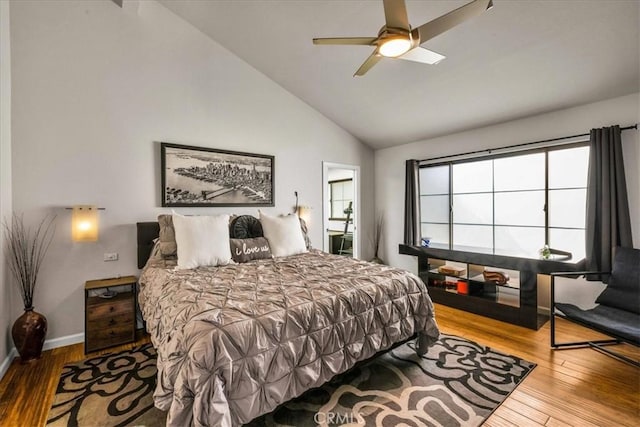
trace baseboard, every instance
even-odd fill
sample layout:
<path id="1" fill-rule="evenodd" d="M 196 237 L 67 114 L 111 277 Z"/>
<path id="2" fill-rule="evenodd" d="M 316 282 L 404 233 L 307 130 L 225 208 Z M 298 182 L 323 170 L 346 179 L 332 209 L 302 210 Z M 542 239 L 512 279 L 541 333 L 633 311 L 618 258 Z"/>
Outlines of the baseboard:
<path id="1" fill-rule="evenodd" d="M 43 351 L 65 346 L 84 342 L 84 333 L 80 333 L 78 334 L 70 335 L 52 339 L 45 341 L 43 347 Z"/>
<path id="2" fill-rule="evenodd" d="M 16 347 L 12 347 L 5 359 L 4 359 L 0 365 L 0 380 L 3 378 L 14 358 L 18 356 L 17 352 L 15 348 Z"/>
<path id="3" fill-rule="evenodd" d="M 43 345 L 43 351 L 49 350 L 70 345 L 84 342 L 84 333 L 80 333 L 78 334 L 70 335 L 52 339 L 45 341 Z M 14 358 L 19 356 L 17 351 L 15 347 L 12 347 L 4 361 L 0 365 L 0 381 L 4 376 L 12 362 Z"/>
<path id="4" fill-rule="evenodd" d="M 537 312 L 539 313 L 537 314 L 547 315 L 545 316 L 550 316 L 550 309 L 551 308 L 547 307 L 538 306 Z"/>

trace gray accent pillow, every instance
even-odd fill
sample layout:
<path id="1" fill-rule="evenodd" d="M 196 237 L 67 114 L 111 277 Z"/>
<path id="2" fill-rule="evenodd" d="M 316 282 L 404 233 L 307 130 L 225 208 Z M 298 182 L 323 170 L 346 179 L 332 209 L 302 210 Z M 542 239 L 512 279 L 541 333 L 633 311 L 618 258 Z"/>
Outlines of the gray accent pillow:
<path id="1" fill-rule="evenodd" d="M 153 239 L 153 245 L 152 250 L 150 254 L 149 259 L 162 259 L 162 256 L 160 252 L 160 243 L 159 238 L 155 238 L 157 239 Z"/>
<path id="2" fill-rule="evenodd" d="M 177 258 L 177 246 L 175 238 L 175 228 L 174 230 L 172 215 L 168 215 L 162 214 L 157 217 L 160 228 L 159 235 L 159 251 L 163 259 Z"/>
<path id="3" fill-rule="evenodd" d="M 306 222 L 301 218 L 299 218 L 301 229 L 307 250 L 311 249 L 311 243 L 310 239 L 308 235 L 308 228 Z"/>
<path id="4" fill-rule="evenodd" d="M 231 238 L 240 239 L 247 239 L 259 237 L 264 237 L 262 226 L 258 219 L 250 215 L 239 215 L 231 222 L 230 233 Z"/>
<path id="5" fill-rule="evenodd" d="M 243 263 L 254 260 L 272 258 L 272 254 L 270 248 L 268 240 L 263 237 L 256 237 L 258 238 L 238 239 L 230 238 L 230 245 L 232 257 L 233 260 L 238 263 Z"/>

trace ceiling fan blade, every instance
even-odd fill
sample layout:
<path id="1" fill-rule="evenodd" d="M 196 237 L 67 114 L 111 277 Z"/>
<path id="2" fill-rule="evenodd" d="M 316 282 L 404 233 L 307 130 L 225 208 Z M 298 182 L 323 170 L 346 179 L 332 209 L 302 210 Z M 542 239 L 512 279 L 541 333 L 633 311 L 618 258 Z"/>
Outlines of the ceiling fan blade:
<path id="1" fill-rule="evenodd" d="M 424 63 L 432 65 L 436 64 L 445 59 L 445 56 L 427 49 L 421 47 L 417 47 L 410 50 L 406 53 L 397 58 L 415 62 Z"/>
<path id="2" fill-rule="evenodd" d="M 362 76 L 368 72 L 373 66 L 379 62 L 382 57 L 382 56 L 378 54 L 377 50 L 375 50 L 365 61 L 356 72 L 353 76 Z"/>
<path id="3" fill-rule="evenodd" d="M 467 4 L 427 23 L 417 28 L 419 36 L 419 43 L 421 44 L 429 40 L 463 22 L 480 14 L 493 6 L 493 0 L 475 0 Z"/>
<path id="4" fill-rule="evenodd" d="M 386 24 L 387 27 L 404 29 L 406 30 L 410 30 L 410 26 L 407 13 L 406 7 L 405 0 L 383 0 L 384 9 Z"/>
<path id="5" fill-rule="evenodd" d="M 338 38 L 314 38 L 313 43 L 317 45 L 373 45 L 377 38 L 378 37 L 340 37 Z"/>

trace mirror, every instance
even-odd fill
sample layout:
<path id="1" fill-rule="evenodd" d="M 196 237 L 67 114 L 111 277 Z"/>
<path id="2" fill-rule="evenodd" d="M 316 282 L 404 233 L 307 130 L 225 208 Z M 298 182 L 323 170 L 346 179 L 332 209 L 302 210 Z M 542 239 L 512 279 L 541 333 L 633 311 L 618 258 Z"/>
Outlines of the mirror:
<path id="1" fill-rule="evenodd" d="M 360 216 L 359 207 L 359 166 L 333 163 L 323 162 L 323 225 L 324 235 L 323 250 L 330 253 L 357 258 L 359 254 L 359 246 L 358 225 Z"/>

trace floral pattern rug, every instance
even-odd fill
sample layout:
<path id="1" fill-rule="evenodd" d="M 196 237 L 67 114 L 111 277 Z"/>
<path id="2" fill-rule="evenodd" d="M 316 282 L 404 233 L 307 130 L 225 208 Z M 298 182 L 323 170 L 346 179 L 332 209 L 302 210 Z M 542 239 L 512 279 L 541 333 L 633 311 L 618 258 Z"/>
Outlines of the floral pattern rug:
<path id="1" fill-rule="evenodd" d="M 340 425 L 363 426 L 478 426 L 490 415 L 531 371 L 536 365 L 517 357 L 504 354 L 460 337 L 443 334 L 435 345 L 423 357 L 416 354 L 413 342 L 406 343 L 382 354 L 336 377 L 326 384 L 282 405 L 272 412 L 252 421 L 246 426 L 335 426 Z M 164 426 L 167 415 L 153 407 L 152 393 L 155 387 L 155 350 L 148 344 L 133 350 L 97 357 L 65 366 L 58 387 L 47 425 L 52 426 Z"/>

